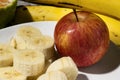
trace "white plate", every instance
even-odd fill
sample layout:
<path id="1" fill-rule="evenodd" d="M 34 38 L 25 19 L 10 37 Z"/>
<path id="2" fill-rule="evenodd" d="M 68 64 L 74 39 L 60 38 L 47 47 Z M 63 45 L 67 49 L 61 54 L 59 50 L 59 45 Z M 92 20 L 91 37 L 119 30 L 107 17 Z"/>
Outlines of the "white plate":
<path id="1" fill-rule="evenodd" d="M 110 45 L 110 47 L 107 53 L 101 61 L 94 65 L 86 68 L 79 68 L 79 74 L 77 80 L 120 80 L 120 48 L 119 48 L 116 46 L 111 42 Z M 15 34 L 16 29 L 21 26 L 28 25 L 29 25 L 39 28 L 43 34 L 45 34 L 49 35 L 53 37 L 54 31 L 54 30 L 56 23 L 55 21 L 45 21 L 43 22 L 34 22 L 21 24 L 13 26 L 3 29 L 0 30 L 0 42 L 4 42 L 5 43 L 9 41 L 11 37 Z"/>

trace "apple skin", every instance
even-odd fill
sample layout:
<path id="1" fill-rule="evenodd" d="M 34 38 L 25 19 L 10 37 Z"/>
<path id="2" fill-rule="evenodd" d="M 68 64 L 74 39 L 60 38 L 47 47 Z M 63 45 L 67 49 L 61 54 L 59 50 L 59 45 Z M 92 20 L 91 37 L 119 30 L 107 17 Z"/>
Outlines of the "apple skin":
<path id="1" fill-rule="evenodd" d="M 60 56 L 70 56 L 74 61 L 78 67 L 85 67 L 90 66 L 100 61 L 103 56 L 107 51 L 109 46 L 109 33 L 108 29 L 106 25 L 102 19 L 96 15 L 90 12 L 84 11 L 77 11 L 76 14 L 77 12 L 78 22 L 77 20 L 74 13 L 72 12 L 66 15 L 58 21 L 55 27 L 54 33 L 54 37 L 56 48 Z"/>

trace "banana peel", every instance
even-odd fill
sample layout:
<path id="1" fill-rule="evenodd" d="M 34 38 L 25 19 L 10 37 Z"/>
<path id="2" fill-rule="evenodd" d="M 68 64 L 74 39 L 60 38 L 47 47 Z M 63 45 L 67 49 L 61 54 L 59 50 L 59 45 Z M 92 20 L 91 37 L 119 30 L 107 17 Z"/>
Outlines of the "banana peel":
<path id="1" fill-rule="evenodd" d="M 97 1 L 99 0 L 23 0 L 25 1 L 34 3 L 39 4 L 43 4 L 55 6 L 59 6 L 67 8 L 72 8 L 73 10 L 73 8 L 81 10 L 85 10 L 97 13 L 104 14 L 108 16 L 113 17 L 120 20 L 120 8 L 119 10 L 120 5 L 119 0 L 108 0 L 110 1 L 102 0 Z"/>

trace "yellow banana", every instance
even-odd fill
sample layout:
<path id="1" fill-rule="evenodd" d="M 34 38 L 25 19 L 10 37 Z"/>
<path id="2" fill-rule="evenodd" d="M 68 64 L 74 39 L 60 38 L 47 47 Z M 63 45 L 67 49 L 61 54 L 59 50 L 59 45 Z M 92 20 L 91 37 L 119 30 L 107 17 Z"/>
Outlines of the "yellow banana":
<path id="1" fill-rule="evenodd" d="M 99 16 L 104 20 L 108 27 L 110 36 L 110 40 L 115 44 L 120 47 L 120 21 L 110 17 L 104 15 L 98 14 L 97 15 Z"/>
<path id="2" fill-rule="evenodd" d="M 57 7 L 47 6 L 21 6 L 23 7 L 18 7 L 17 10 L 16 15 L 14 19 L 13 24 L 21 23 L 23 22 L 38 21 L 45 21 L 43 20 L 50 21 L 57 21 L 65 15 L 72 11 L 72 9 L 64 8 Z M 120 21 L 110 17 L 104 15 L 98 14 L 97 15 L 99 16 L 105 21 L 109 29 L 110 34 L 110 38 L 112 42 L 116 44 L 118 46 L 120 46 L 120 30 L 119 32 L 120 28 Z"/>
<path id="3" fill-rule="evenodd" d="M 50 21 L 48 20 L 53 21 L 57 21 L 58 20 L 63 16 L 68 13 L 72 11 L 72 9 L 62 8 L 47 6 L 19 6 L 18 8 L 17 6 L 16 13 L 16 14 L 12 23 L 12 25 L 15 24 L 24 23 L 25 22 L 40 21 Z"/>
<path id="4" fill-rule="evenodd" d="M 119 0 L 108 0 L 110 1 L 104 0 L 98 0 L 100 1 L 96 0 L 25 0 L 25 1 L 38 3 L 47 4 L 59 6 L 73 8 L 81 9 L 88 10 L 94 12 L 105 14 L 116 18 L 119 19 L 120 19 L 120 8 L 119 10 L 120 5 Z"/>

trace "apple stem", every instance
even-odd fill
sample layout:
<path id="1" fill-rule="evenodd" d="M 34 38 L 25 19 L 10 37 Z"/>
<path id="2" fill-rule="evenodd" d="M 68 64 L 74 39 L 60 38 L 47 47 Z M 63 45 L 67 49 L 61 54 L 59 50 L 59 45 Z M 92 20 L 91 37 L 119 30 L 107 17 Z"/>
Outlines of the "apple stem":
<path id="1" fill-rule="evenodd" d="M 75 15 L 77 21 L 79 22 L 79 20 L 77 14 L 76 9 L 73 9 L 73 11 Z"/>

